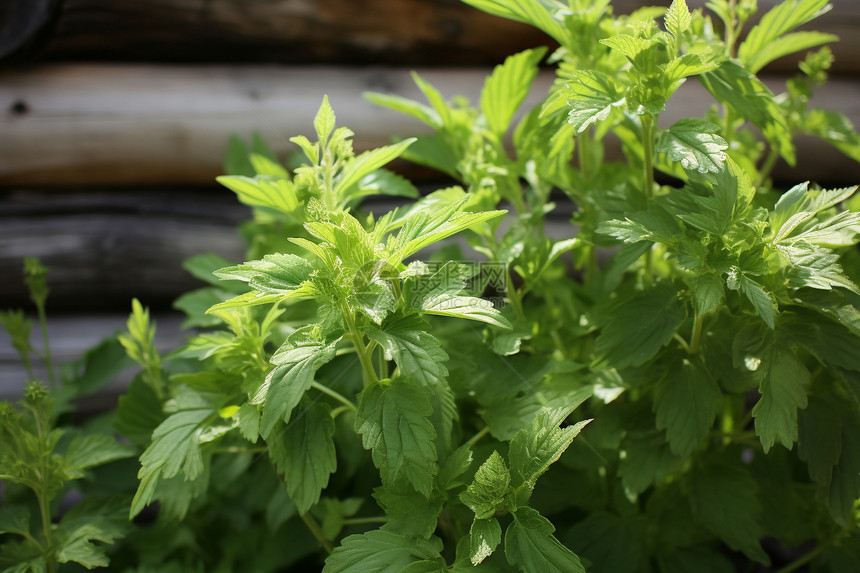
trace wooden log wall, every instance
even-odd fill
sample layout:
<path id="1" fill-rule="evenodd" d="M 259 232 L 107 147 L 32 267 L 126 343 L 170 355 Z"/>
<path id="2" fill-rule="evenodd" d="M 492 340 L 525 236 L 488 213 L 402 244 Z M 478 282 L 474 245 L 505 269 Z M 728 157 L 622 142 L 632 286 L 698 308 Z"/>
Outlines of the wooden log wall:
<path id="1" fill-rule="evenodd" d="M 527 26 L 489 16 L 455 0 L 134 0 L 0 0 L 0 308 L 28 305 L 20 279 L 22 256 L 39 256 L 52 269 L 50 310 L 67 322 L 76 316 L 87 333 L 97 313 L 114 313 L 111 324 L 122 324 L 132 295 L 165 312 L 173 298 L 199 284 L 179 267 L 184 257 L 211 250 L 234 261 L 242 258 L 243 248 L 234 226 L 248 214 L 229 192 L 212 184 L 220 171 L 229 135 L 260 132 L 281 155 L 292 149 L 288 137 L 311 132 L 311 121 L 323 94 L 329 94 L 340 124 L 354 128 L 358 149 L 384 144 L 394 135 L 410 135 L 424 130 L 419 123 L 364 101 L 359 94 L 369 89 L 420 98 L 408 74 L 413 67 L 449 97 L 460 93 L 477 102 L 485 75 L 509 53 L 548 43 L 545 35 Z M 809 27 L 839 35 L 833 84 L 817 94 L 814 105 L 842 111 L 860 126 L 860 1 L 830 0 L 835 8 Z M 808 179 L 837 184 L 860 183 L 859 166 L 817 142 L 802 141 L 796 170 L 779 170 L 788 182 Z M 699 112 L 708 100 L 697 82 L 688 82 L 675 97 L 664 121 Z M 773 89 L 781 92 L 785 78 L 796 70 L 796 59 L 784 58 L 764 71 Z M 614 0 L 616 14 L 669 0 Z M 549 70 L 538 77 L 533 102 L 553 79 Z M 0 352 L 0 379 L 14 377 L 2 365 L 10 357 Z M 758 0 L 763 12 L 779 0 Z M 702 7 L 706 0 L 687 0 L 692 8 Z M 68 325 L 57 336 L 73 336 Z"/>

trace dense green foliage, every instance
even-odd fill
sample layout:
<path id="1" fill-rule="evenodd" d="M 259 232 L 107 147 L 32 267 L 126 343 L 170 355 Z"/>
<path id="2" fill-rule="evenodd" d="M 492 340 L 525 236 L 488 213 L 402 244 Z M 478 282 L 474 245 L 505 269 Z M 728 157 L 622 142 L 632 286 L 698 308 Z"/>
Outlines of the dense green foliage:
<path id="1" fill-rule="evenodd" d="M 248 261 L 238 265 L 207 254 L 188 260 L 187 270 L 210 284 L 177 300 L 195 333 L 184 348 L 160 357 L 148 311 L 135 300 L 127 334 L 96 349 L 68 373 L 57 392 L 32 383 L 19 407 L 2 404 L 0 476 L 9 483 L 0 517 L 0 571 L 16 573 L 108 565 L 118 571 L 386 571 L 661 572 L 752 570 L 752 563 L 836 573 L 860 570 L 860 260 L 860 211 L 854 188 L 827 190 L 805 182 L 781 194 L 770 187 L 776 161 L 797 162 L 793 136 L 813 134 L 860 161 L 860 139 L 844 116 L 809 107 L 809 98 L 825 81 L 832 58 L 826 47 L 807 55 L 784 94 L 774 95 L 755 74 L 773 59 L 835 41 L 833 36 L 796 29 L 830 8 L 824 0 L 783 0 L 741 38 L 756 1 L 714 0 L 692 13 L 683 0 L 616 18 L 606 0 L 466 0 L 479 9 L 537 26 L 561 46 L 546 61 L 556 65 L 557 80 L 539 106 L 520 111 L 547 52 L 540 48 L 510 56 L 487 80 L 477 107 L 444 96 L 418 75 L 413 76 L 427 103 L 376 93 L 367 98 L 428 124 L 433 132 L 359 154 L 325 98 L 313 122 L 315 138 L 293 137 L 304 156 L 290 172 L 261 140 L 232 142 L 223 183 L 255 212 L 242 230 L 250 245 Z M 84 428 L 61 429 L 72 399 L 92 391 L 126 364 L 119 345 L 141 368 L 116 411 Z M 678 87 L 694 77 L 715 100 L 706 115 L 661 127 L 660 118 Z M 413 184 L 383 167 L 398 157 L 439 169 L 461 183 L 420 197 Z M 562 192 L 578 206 L 567 237 L 549 238 L 546 222 Z M 30 368 L 29 322 L 19 313 L 2 314 L 4 325 Z M 401 206 L 382 215 L 362 212 L 361 201 L 371 195 L 391 195 Z M 31 289 L 44 325 L 44 272 L 30 264 Z M 53 524 L 60 492 L 83 493 L 85 498 Z M 624 160 L 606 161 L 606 147 L 619 141 Z M 137 481 L 123 458 L 138 453 Z M 87 471 L 103 463 L 112 473 Z M 29 517 L 35 499 L 41 519 Z"/>

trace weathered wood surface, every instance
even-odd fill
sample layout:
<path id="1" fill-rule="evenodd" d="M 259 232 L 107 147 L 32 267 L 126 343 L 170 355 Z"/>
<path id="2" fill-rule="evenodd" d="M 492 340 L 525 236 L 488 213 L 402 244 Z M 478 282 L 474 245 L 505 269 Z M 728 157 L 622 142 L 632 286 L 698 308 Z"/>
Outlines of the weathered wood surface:
<path id="1" fill-rule="evenodd" d="M 363 149 L 387 143 L 393 135 L 407 136 L 427 131 L 426 126 L 406 116 L 375 105 L 359 97 L 367 89 L 423 99 L 405 69 L 250 66 L 50 65 L 27 71 L 4 71 L 0 77 L 0 187 L 27 186 L 58 187 L 88 185 L 209 185 L 220 172 L 230 133 L 246 136 L 258 130 L 280 154 L 296 148 L 287 140 L 292 136 L 311 133 L 313 117 L 324 94 L 328 94 L 340 123 L 356 131 L 356 148 Z M 820 143 L 807 141 L 799 151 L 800 164 L 788 177 L 843 182 L 860 180 L 859 165 Z M 487 70 L 481 69 L 424 69 L 419 72 L 448 98 L 460 93 L 477 102 Z M 860 80 L 837 79 L 816 94 L 813 105 L 844 112 L 856 125 L 860 125 Z M 661 120 L 669 124 L 679 118 L 700 115 L 712 100 L 697 81 L 688 81 L 674 97 Z M 551 71 L 540 74 L 527 105 L 537 103 L 553 80 Z M 785 87 L 780 78 L 772 78 L 771 87 L 778 91 Z"/>
<path id="2" fill-rule="evenodd" d="M 75 361 L 89 349 L 103 340 L 125 330 L 128 314 L 120 312 L 100 315 L 84 314 L 49 315 L 47 322 L 53 362 L 58 367 Z M 0 400 L 16 401 L 22 398 L 22 390 L 29 377 L 17 354 L 12 348 L 7 334 L 0 328 Z M 181 330 L 182 315 L 174 312 L 152 314 L 156 325 L 155 343 L 159 353 L 166 353 L 176 349 L 184 343 L 187 333 Z M 139 368 L 131 367 L 109 382 L 96 396 L 79 405 L 79 411 L 84 413 L 104 410 L 115 405 L 117 396 L 122 393 Z M 47 384 L 47 374 L 40 359 L 36 359 L 33 364 L 35 376 Z M 36 325 L 31 334 L 31 346 L 42 351 L 41 333 Z"/>
<path id="3" fill-rule="evenodd" d="M 155 307 L 167 308 L 179 294 L 198 287 L 201 283 L 182 269 L 182 262 L 192 255 L 213 252 L 235 261 L 243 260 L 245 249 L 236 229 L 238 222 L 249 218 L 249 210 L 238 203 L 230 191 L 215 188 L 195 191 L 171 190 L 148 190 L 141 192 L 117 190 L 67 193 L 29 190 L 25 192 L 6 191 L 0 194 L 0 307 L 31 307 L 22 279 L 22 258 L 29 256 L 40 257 L 49 268 L 49 310 L 75 312 L 125 309 L 135 295 Z"/>
<path id="4" fill-rule="evenodd" d="M 490 16 L 455 0 L 235 0 L 139 0 L 131 3 L 112 0 L 67 0 L 55 3 L 56 28 L 40 42 L 31 38 L 33 56 L 56 60 L 201 62 L 335 63 L 463 66 L 496 63 L 508 54 L 548 42 L 541 32 L 525 25 Z M 809 27 L 842 36 L 842 42 L 835 46 L 838 71 L 860 72 L 860 61 L 855 57 L 860 51 L 860 7 L 855 0 L 833 0 L 834 9 Z M 642 6 L 670 3 L 650 0 L 616 0 L 613 4 L 616 13 L 628 13 Z M 38 5 L 48 0 L 4 0 L 12 9 L 38 11 Z M 779 0 L 758 0 L 763 13 Z M 791 60 L 777 63 L 771 69 L 785 70 L 793 66 Z M 691 7 L 703 7 L 706 0 L 688 0 Z"/>

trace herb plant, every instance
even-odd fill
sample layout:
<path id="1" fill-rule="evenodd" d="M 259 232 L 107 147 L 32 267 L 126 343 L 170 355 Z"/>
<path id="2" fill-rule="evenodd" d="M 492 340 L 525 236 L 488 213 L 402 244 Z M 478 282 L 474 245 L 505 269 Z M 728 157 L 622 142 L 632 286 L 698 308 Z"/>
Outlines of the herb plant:
<path id="1" fill-rule="evenodd" d="M 449 100 L 417 74 L 413 77 L 427 103 L 377 93 L 367 98 L 428 124 L 433 132 L 359 154 L 325 98 L 313 122 L 316 140 L 294 137 L 304 157 L 289 171 L 258 137 L 249 149 L 234 139 L 222 183 L 253 209 L 254 219 L 241 228 L 249 244 L 248 262 L 236 265 L 209 254 L 190 259 L 187 269 L 210 284 L 176 301 L 196 331 L 185 347 L 160 357 L 148 311 L 136 300 L 121 344 L 141 369 L 113 415 L 113 428 L 141 452 L 136 492 L 127 507 L 137 529 L 113 555 L 111 566 L 121 571 L 322 570 L 327 573 L 393 571 L 662 572 L 755 570 L 755 563 L 785 572 L 801 569 L 838 573 L 860 569 L 860 301 L 856 188 L 826 190 L 807 182 L 780 193 L 770 179 L 779 162 L 796 163 L 795 135 L 815 135 L 860 161 L 860 139 L 845 116 L 809 107 L 809 97 L 826 82 L 834 36 L 797 29 L 829 9 L 826 0 L 784 0 L 745 31 L 756 11 L 755 0 L 714 0 L 691 12 L 684 0 L 615 17 L 608 0 L 466 0 L 478 9 L 539 27 L 560 46 L 552 55 L 540 47 L 511 56 L 488 77 L 476 108 L 461 98 Z M 2 529 L 15 511 L 0 514 L 1 556 L 16 555 L 21 542 L 60 562 L 52 544 L 67 517 L 54 527 Z M 715 102 L 704 117 L 660 122 L 675 92 L 688 80 L 699 81 Z M 459 183 L 426 195 L 384 166 L 399 157 L 438 169 Z M 821 46 L 806 56 L 783 94 L 775 95 L 755 74 L 774 59 Z M 540 106 L 520 111 L 543 60 L 556 65 L 557 80 Z M 562 196 L 576 204 L 570 229 L 560 239 L 547 224 Z M 383 194 L 401 205 L 388 213 L 367 212 L 362 201 Z M 45 417 L 43 391 L 32 385 L 23 406 Z M 9 429 L 29 424 L 8 404 Z M 23 560 L 8 571 L 44 570 Z M 28 356 L 28 335 L 12 340 Z M 24 325 L 23 318 L 9 313 L 3 324 Z M 22 450 L 42 457 L 55 446 Z M 613 144 L 623 154 L 608 160 Z"/>

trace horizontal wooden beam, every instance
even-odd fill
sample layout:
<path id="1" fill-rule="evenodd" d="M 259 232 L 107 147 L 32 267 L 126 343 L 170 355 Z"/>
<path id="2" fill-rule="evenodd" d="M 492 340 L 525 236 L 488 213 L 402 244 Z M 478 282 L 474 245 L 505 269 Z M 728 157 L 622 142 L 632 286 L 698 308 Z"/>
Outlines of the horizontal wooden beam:
<path id="1" fill-rule="evenodd" d="M 52 314 L 48 316 L 47 327 L 51 347 L 53 363 L 59 368 L 77 360 L 89 349 L 103 340 L 125 330 L 130 306 L 129 302 L 128 311 L 101 315 L 79 313 L 71 314 Z M 24 386 L 29 379 L 28 373 L 19 356 L 12 348 L 8 335 L 0 328 L 0 400 L 16 401 L 21 399 Z M 88 398 L 78 405 L 78 413 L 85 414 L 104 410 L 116 405 L 117 396 L 124 392 L 132 378 L 139 368 L 135 366 L 121 373 L 100 390 L 96 396 Z M 175 312 L 152 314 L 156 327 L 155 345 L 160 353 L 167 353 L 181 346 L 186 338 L 186 333 L 181 330 L 182 316 Z M 48 379 L 47 372 L 40 360 L 33 360 L 34 375 L 46 385 Z M 31 345 L 38 350 L 42 348 L 41 333 L 37 326 L 31 333 Z"/>
<path id="2" fill-rule="evenodd" d="M 461 2 L 449 0 L 263 0 L 170 0 L 123 2 L 109 0 L 3 0 L 14 15 L 15 25 L 0 28 L 0 55 L 29 47 L 31 56 L 55 61 L 222 62 L 362 64 L 431 65 L 460 66 L 496 64 L 509 54 L 530 47 L 547 44 L 549 38 L 534 28 L 485 14 Z M 860 51 L 860 7 L 855 0 L 832 0 L 834 10 L 805 27 L 841 35 L 843 41 L 836 45 L 837 70 L 848 73 L 860 72 L 860 61 L 855 57 Z M 625 14 L 647 5 L 669 3 L 650 0 L 615 0 L 612 5 L 617 14 Z M 787 59 L 770 67 L 774 71 L 793 69 L 795 61 Z M 780 0 L 759 0 L 761 14 Z M 687 0 L 692 9 L 703 7 L 707 0 Z"/>
<path id="3" fill-rule="evenodd" d="M 221 172 L 228 139 L 234 133 L 247 137 L 256 129 L 282 154 L 294 149 L 288 137 L 311 132 L 312 119 L 324 94 L 328 94 L 340 123 L 354 129 L 358 149 L 385 144 L 395 135 L 406 136 L 427 131 L 427 127 L 410 118 L 369 103 L 360 96 L 369 89 L 422 99 L 405 69 L 394 68 L 196 67 L 137 65 L 49 65 L 26 71 L 7 71 L 0 74 L 0 187 L 23 186 L 55 187 L 89 185 L 207 185 Z M 857 178 L 857 164 L 814 142 L 801 148 L 798 176 L 812 179 Z M 462 94 L 477 102 L 487 69 L 425 70 L 419 72 L 447 97 Z M 860 80 L 837 79 L 817 94 L 813 103 L 843 112 L 856 124 L 860 124 Z M 668 123 L 682 117 L 700 115 L 711 100 L 696 80 L 687 82 L 672 99 L 663 118 Z M 551 71 L 539 75 L 529 103 L 535 104 L 553 80 Z M 775 77 L 774 90 L 784 85 Z"/>

